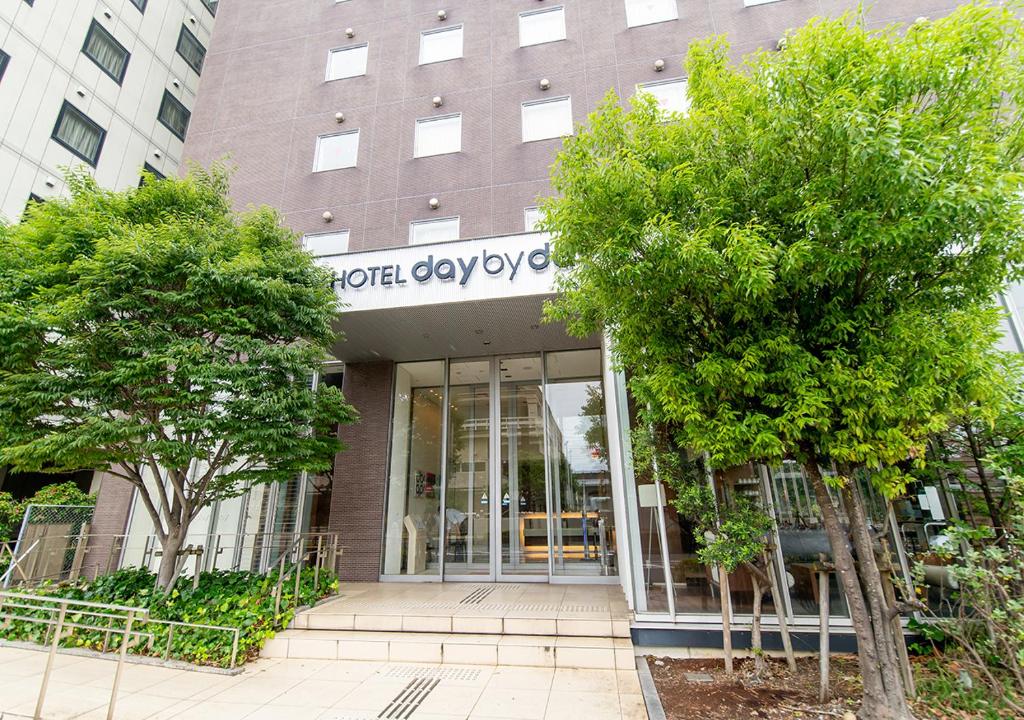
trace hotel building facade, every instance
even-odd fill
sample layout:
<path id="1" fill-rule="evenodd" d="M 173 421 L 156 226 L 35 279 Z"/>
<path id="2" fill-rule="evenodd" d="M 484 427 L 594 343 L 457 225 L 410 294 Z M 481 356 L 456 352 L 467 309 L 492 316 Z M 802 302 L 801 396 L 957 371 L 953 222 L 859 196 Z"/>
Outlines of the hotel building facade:
<path id="1" fill-rule="evenodd" d="M 727 601 L 740 622 L 753 603 L 751 579 L 738 570 L 724 599 L 718 574 L 698 563 L 692 527 L 673 510 L 671 490 L 633 472 L 629 431 L 633 414 L 623 375 L 612 367 L 604 337 L 575 338 L 542 319 L 543 303 L 554 295 L 549 238 L 535 229 L 540 199 L 550 194 L 549 169 L 562 143 L 611 90 L 627 104 L 636 92 L 651 92 L 667 110 L 686 110 L 684 55 L 690 41 L 717 33 L 729 36 L 735 58 L 762 48 L 773 51 L 784 32 L 817 15 L 837 15 L 857 5 L 848 0 L 222 0 L 181 157 L 204 164 L 223 159 L 235 166 L 231 195 L 237 209 L 264 204 L 276 207 L 310 252 L 336 272 L 344 338 L 315 382 L 339 384 L 362 419 L 339 431 L 350 449 L 338 455 L 331 474 L 258 489 L 205 511 L 193 527 L 194 541 L 219 550 L 206 555 L 207 567 L 237 566 L 239 551 L 222 553 L 219 537 L 338 531 L 346 548 L 339 567 L 343 581 L 418 582 L 582 583 L 619 585 L 634 616 L 634 633 L 643 643 L 720 641 L 720 604 Z M 775 515 L 781 588 L 780 609 L 796 623 L 816 628 L 819 597 L 814 563 L 828 545 L 807 481 L 795 465 L 708 470 L 717 494 L 753 497 Z M 921 486 L 891 512 L 869 492 L 874 523 L 891 534 L 904 573 L 916 553 L 926 554 L 932 534 L 958 512 L 952 495 Z M 125 487 L 106 481 L 101 489 L 95 529 L 129 533 L 122 562 L 153 562 L 148 522 Z M 957 4 L 935 0 L 892 0 L 865 11 L 870 26 L 945 14 Z M 848 626 L 845 603 L 833 577 L 830 603 L 837 632 Z M 1018 314 L 1008 294 L 1007 342 L 1019 349 Z M 939 600 L 948 589 L 939 570 L 928 582 Z"/>

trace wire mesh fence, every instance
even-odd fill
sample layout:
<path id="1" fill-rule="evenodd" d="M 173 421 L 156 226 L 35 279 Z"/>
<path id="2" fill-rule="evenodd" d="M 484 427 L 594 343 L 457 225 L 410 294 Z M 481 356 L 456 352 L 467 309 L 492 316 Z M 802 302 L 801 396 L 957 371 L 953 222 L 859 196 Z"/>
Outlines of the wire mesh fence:
<path id="1" fill-rule="evenodd" d="M 0 587 L 9 587 L 12 583 L 33 584 L 47 580 L 73 580 L 80 576 L 85 557 L 86 547 L 85 539 L 89 534 L 94 507 L 90 505 L 53 505 L 31 504 L 26 508 L 15 544 L 5 552 L 0 552 Z"/>

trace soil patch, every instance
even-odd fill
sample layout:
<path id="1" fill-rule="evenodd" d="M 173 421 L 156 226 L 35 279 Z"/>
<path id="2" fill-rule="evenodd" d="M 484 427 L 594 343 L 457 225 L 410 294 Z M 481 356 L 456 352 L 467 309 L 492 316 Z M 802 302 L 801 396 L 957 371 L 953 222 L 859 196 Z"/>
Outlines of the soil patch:
<path id="1" fill-rule="evenodd" d="M 818 662 L 816 657 L 798 658 L 796 673 L 791 673 L 783 660 L 771 659 L 760 677 L 755 676 L 753 659 L 736 660 L 736 669 L 732 675 L 726 675 L 723 661 L 710 659 L 688 660 L 648 656 L 647 660 L 667 716 L 671 720 L 744 720 L 748 718 L 772 719 L 833 720 L 856 710 L 859 704 L 860 684 L 856 658 L 852 656 L 836 656 L 832 657 L 830 683 L 831 699 L 825 704 L 818 704 Z M 693 672 L 710 676 L 710 683 L 705 676 L 694 680 Z"/>

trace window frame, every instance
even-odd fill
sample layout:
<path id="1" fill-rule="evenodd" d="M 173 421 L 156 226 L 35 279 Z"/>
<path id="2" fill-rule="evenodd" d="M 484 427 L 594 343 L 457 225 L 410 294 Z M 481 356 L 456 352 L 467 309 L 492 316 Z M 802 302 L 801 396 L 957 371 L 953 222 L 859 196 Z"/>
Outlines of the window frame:
<path id="1" fill-rule="evenodd" d="M 165 179 L 167 176 L 154 167 L 148 162 L 144 162 L 143 169 L 144 172 L 148 172 L 152 174 L 157 181 Z M 142 187 L 145 183 L 145 175 L 140 173 L 140 178 L 138 187 Z"/>
<path id="2" fill-rule="evenodd" d="M 660 19 L 634 23 L 630 23 L 630 13 L 629 8 L 630 4 L 630 0 L 624 0 L 624 7 L 626 14 L 626 18 L 627 28 L 631 28 L 640 27 L 678 20 L 679 18 L 678 0 L 666 0 L 672 3 L 673 7 L 673 17 L 668 17 Z"/>
<path id="3" fill-rule="evenodd" d="M 351 230 L 347 228 L 342 230 L 302 234 L 301 245 L 303 250 L 309 253 L 315 258 L 324 258 L 337 257 L 349 253 Z M 322 254 L 319 254 L 311 250 L 307 245 L 307 240 L 311 238 L 334 236 L 340 236 L 345 235 L 345 249 L 340 251 Z"/>
<path id="4" fill-rule="evenodd" d="M 460 24 L 439 28 L 420 31 L 420 42 L 418 58 L 418 66 L 434 64 L 464 58 L 464 38 L 465 26 L 461 22 Z M 460 40 L 459 55 L 433 60 L 423 60 L 424 37 L 431 35 L 438 35 L 451 32 L 458 30 L 460 34 Z"/>
<path id="5" fill-rule="evenodd" d="M 176 137 L 183 142 L 187 133 L 191 117 L 191 111 L 185 106 L 183 102 L 173 95 L 169 90 L 165 89 L 158 111 L 157 119 L 165 127 Z M 181 134 L 167 122 L 163 119 L 163 112 L 168 100 L 182 108 L 186 114 L 185 128 Z"/>
<path id="6" fill-rule="evenodd" d="M 101 155 L 107 132 L 106 130 L 73 104 L 65 99 L 60 110 L 51 135 L 51 139 L 80 159 L 95 168 Z M 94 158 L 89 157 L 58 136 L 58 132 L 65 115 L 68 111 L 100 134 Z"/>
<path id="7" fill-rule="evenodd" d="M 571 136 L 575 134 L 575 124 L 573 120 L 571 99 L 570 95 L 548 99 L 525 101 L 521 103 L 521 135 L 523 143 L 536 142 L 567 137 Z M 560 103 L 566 102 L 569 110 L 570 126 L 569 132 L 565 134 L 550 135 L 542 137 L 526 138 L 526 109 L 529 107 L 550 104 Z"/>
<path id="8" fill-rule="evenodd" d="M 413 159 L 460 153 L 462 150 L 462 124 L 463 114 L 460 112 L 443 115 L 420 118 L 416 119 L 414 128 Z M 446 150 L 438 152 L 420 153 L 419 149 L 420 141 L 419 131 L 421 126 L 430 125 L 431 123 L 454 119 L 458 117 L 458 147 L 454 150 Z"/>
<path id="9" fill-rule="evenodd" d="M 115 38 L 111 32 L 104 27 L 94 18 L 91 23 L 87 32 L 81 51 L 90 60 L 118 85 L 122 85 L 125 77 L 129 62 L 131 58 L 131 53 Z M 95 31 L 115 45 L 124 55 L 124 59 L 121 70 L 120 75 L 116 75 L 107 68 L 95 57 L 88 52 L 89 43 L 90 39 Z"/>
<path id="10" fill-rule="evenodd" d="M 518 24 L 519 48 L 530 47 L 567 40 L 567 24 L 564 4 L 554 6 L 522 11 L 518 13 Z M 561 21 L 562 37 L 523 44 L 523 27 L 522 22 L 524 17 L 536 16 L 555 13 L 560 13 Z"/>
<path id="11" fill-rule="evenodd" d="M 207 10 L 212 15 L 210 16 L 216 17 L 219 4 L 219 0 L 201 0 L 202 3 Z"/>
<path id="12" fill-rule="evenodd" d="M 2 81 L 9 63 L 10 59 L 10 55 L 4 51 L 5 50 L 0 49 L 0 81 Z"/>
<path id="13" fill-rule="evenodd" d="M 176 44 L 175 52 L 195 71 L 197 75 L 201 75 L 207 53 L 207 49 L 194 33 L 193 33 L 183 24 L 182 24 Z M 187 35 L 202 51 L 202 58 L 198 67 L 181 51 L 182 42 Z"/>
<path id="14" fill-rule="evenodd" d="M 325 82 L 330 82 L 366 76 L 368 71 L 369 51 L 369 43 L 365 42 L 352 45 L 335 47 L 328 50 L 328 59 L 325 69 Z M 344 52 L 358 49 L 360 48 L 366 48 L 366 60 L 361 73 L 334 78 L 330 77 L 330 72 L 334 53 Z"/>
<path id="15" fill-rule="evenodd" d="M 360 128 L 355 129 L 318 135 L 317 134 L 315 143 L 313 163 L 313 172 L 318 173 L 355 168 L 358 167 L 358 161 L 360 145 Z M 351 165 L 344 165 L 335 167 L 319 169 L 319 163 L 321 143 L 322 139 L 333 137 L 344 136 L 347 135 L 356 135 L 355 153 Z"/>
<path id="16" fill-rule="evenodd" d="M 430 244 L 442 242 L 452 242 L 461 239 L 461 216 L 457 215 L 448 217 L 417 220 L 410 221 L 409 225 L 408 246 Z M 415 242 L 415 228 L 434 224 L 449 223 L 454 221 L 456 230 L 455 237 L 447 240 L 435 240 L 427 242 Z"/>
<path id="17" fill-rule="evenodd" d="M 684 98 L 686 106 L 686 110 L 680 111 L 667 110 L 659 105 L 661 112 L 667 116 L 678 114 L 686 115 L 689 111 L 690 103 L 688 89 L 688 77 L 683 76 L 679 77 L 636 84 L 636 93 L 646 92 L 651 95 L 657 100 L 657 96 L 647 90 L 648 87 L 664 86 L 678 84 L 682 84 L 684 91 Z"/>
<path id="18" fill-rule="evenodd" d="M 536 228 L 536 223 L 543 221 L 543 213 L 540 206 L 526 206 L 523 211 L 524 221 L 524 233 L 535 233 L 542 232 Z M 530 222 L 529 222 L 531 213 L 536 213 L 536 218 L 534 222 L 534 226 L 530 228 Z"/>

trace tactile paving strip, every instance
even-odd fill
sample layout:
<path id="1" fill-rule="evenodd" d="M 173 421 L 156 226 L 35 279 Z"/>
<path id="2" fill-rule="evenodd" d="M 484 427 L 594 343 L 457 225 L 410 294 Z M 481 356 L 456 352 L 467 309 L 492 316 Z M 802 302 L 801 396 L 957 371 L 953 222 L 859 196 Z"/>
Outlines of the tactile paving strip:
<path id="1" fill-rule="evenodd" d="M 390 678 L 435 678 L 443 680 L 474 681 L 480 679 L 481 669 L 465 668 L 428 668 L 406 667 L 391 667 L 381 674 L 385 677 Z"/>
<path id="2" fill-rule="evenodd" d="M 410 717 L 420 706 L 424 700 L 437 686 L 441 680 L 437 678 L 417 678 L 410 681 L 395 697 L 384 710 L 377 715 L 378 719 L 397 720 L 404 720 Z"/>

